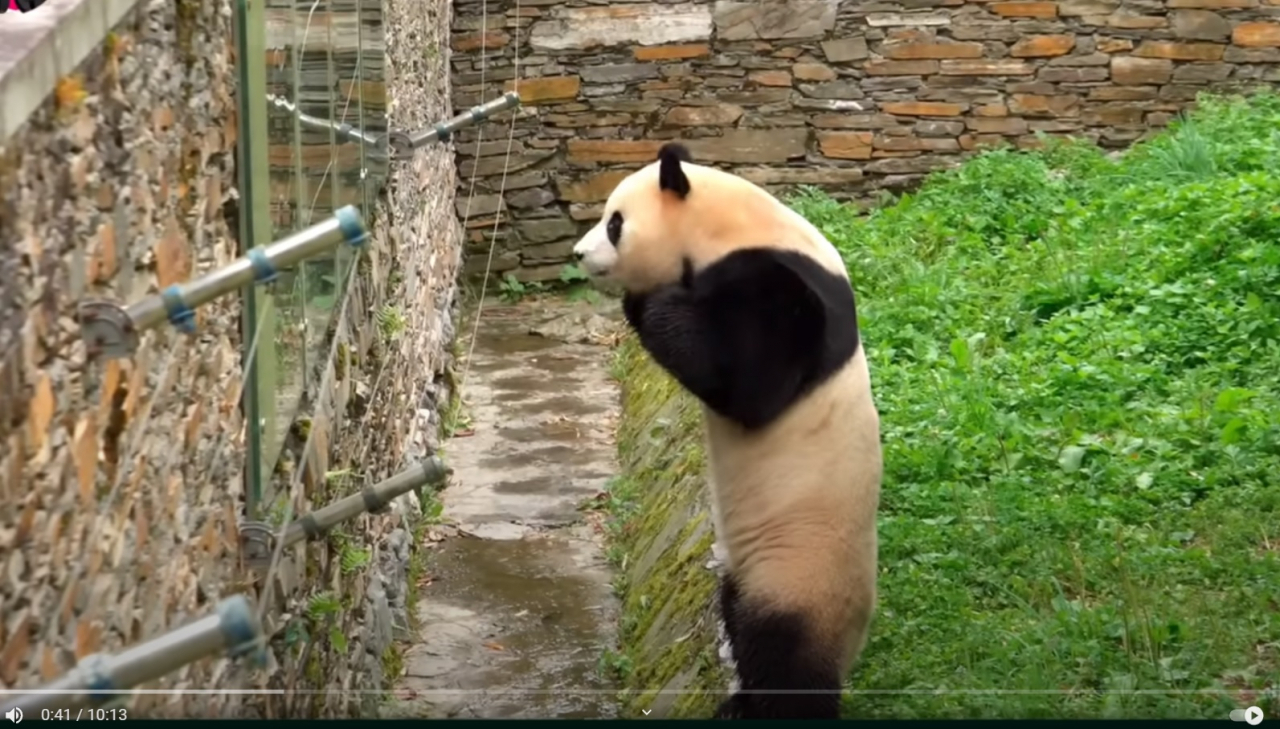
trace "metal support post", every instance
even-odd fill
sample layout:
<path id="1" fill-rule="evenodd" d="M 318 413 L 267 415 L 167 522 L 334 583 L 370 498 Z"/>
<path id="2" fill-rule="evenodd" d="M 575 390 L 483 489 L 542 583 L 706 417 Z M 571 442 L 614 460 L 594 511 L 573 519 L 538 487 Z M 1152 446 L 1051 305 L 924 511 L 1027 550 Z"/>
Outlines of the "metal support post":
<path id="1" fill-rule="evenodd" d="M 81 304 L 79 312 L 82 333 L 90 357 L 104 356 L 108 358 L 125 357 L 136 351 L 141 333 L 167 320 L 181 331 L 191 334 L 195 324 L 194 310 L 200 306 L 252 283 L 268 283 L 278 277 L 278 271 L 335 248 L 343 242 L 358 248 L 366 238 L 366 227 L 356 207 L 349 205 L 339 209 L 328 219 L 264 247 L 251 249 L 245 257 L 195 280 L 170 286 L 125 308 L 110 301 L 87 301 Z"/>

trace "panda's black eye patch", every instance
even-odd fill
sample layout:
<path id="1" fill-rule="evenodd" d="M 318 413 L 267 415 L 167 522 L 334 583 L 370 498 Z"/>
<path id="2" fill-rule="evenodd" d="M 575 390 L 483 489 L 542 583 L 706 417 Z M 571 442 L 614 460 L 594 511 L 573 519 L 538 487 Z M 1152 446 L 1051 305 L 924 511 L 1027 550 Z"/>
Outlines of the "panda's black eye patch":
<path id="1" fill-rule="evenodd" d="M 607 224 L 607 235 L 610 242 L 615 248 L 619 245 L 623 224 L 623 219 L 620 213 L 615 211 L 611 216 Z"/>

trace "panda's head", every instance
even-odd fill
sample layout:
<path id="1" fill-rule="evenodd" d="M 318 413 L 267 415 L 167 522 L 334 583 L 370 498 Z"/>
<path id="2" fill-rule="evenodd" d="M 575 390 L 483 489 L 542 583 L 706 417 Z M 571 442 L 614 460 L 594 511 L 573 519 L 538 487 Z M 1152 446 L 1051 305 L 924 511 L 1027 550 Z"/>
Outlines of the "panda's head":
<path id="1" fill-rule="evenodd" d="M 686 147 L 674 142 L 662 146 L 656 161 L 623 179 L 609 196 L 600 221 L 574 246 L 574 253 L 586 274 L 615 283 L 630 292 L 642 292 L 679 280 L 689 269 L 700 270 L 735 248 L 753 245 L 770 245 L 787 237 L 780 228 L 795 225 L 787 210 L 761 188 L 736 175 L 693 163 Z"/>
<path id="2" fill-rule="evenodd" d="M 574 247 L 574 252 L 581 266 L 590 276 L 616 282 L 628 291 L 642 290 L 678 279 L 690 237 L 690 212 L 705 202 L 709 192 L 704 183 L 710 169 L 691 163 L 691 157 L 685 146 L 669 142 L 660 149 L 657 160 L 623 179 L 607 199 L 601 219 Z"/>

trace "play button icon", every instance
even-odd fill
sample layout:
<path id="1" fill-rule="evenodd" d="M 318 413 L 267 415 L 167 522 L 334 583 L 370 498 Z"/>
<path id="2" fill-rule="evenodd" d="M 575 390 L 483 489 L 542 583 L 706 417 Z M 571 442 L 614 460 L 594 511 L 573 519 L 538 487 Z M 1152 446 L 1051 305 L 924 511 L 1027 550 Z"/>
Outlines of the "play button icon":
<path id="1" fill-rule="evenodd" d="M 1244 713 L 1245 722 L 1252 726 L 1255 726 L 1261 723 L 1263 719 L 1263 713 L 1261 709 L 1255 706 L 1251 706 L 1246 709 Z"/>

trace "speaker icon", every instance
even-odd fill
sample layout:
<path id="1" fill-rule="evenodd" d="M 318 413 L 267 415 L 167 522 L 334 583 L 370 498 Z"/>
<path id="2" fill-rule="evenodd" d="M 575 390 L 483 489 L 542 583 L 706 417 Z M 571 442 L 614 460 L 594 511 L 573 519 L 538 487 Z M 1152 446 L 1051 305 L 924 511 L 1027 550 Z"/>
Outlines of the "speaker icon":
<path id="1" fill-rule="evenodd" d="M 21 708 L 16 707 L 5 712 L 5 718 L 16 724 L 21 722 L 23 718 L 23 713 Z"/>

